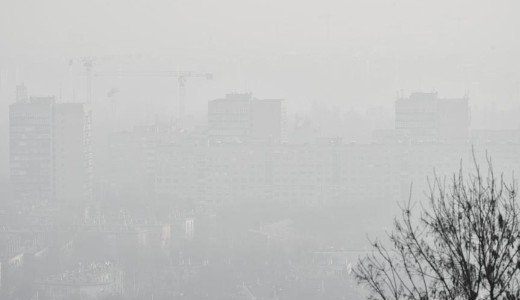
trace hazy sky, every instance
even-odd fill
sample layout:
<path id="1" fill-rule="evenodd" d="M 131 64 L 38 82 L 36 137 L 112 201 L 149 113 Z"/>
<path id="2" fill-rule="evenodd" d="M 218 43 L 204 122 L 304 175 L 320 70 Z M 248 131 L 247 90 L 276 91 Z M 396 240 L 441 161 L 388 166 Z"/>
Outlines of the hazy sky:
<path id="1" fill-rule="evenodd" d="M 318 101 L 349 107 L 392 104 L 396 90 L 436 90 L 447 96 L 457 96 L 469 90 L 476 103 L 497 102 L 505 104 L 519 98 L 519 61 L 517 57 L 520 49 L 518 12 L 520 7 L 518 1 L 396 0 L 323 1 L 281 0 L 172 0 L 168 1 L 104 0 L 81 1 L 77 0 L 0 0 L 0 66 L 4 69 L 17 64 L 17 81 L 25 80 L 40 69 L 46 70 L 64 68 L 51 59 L 64 60 L 85 55 L 125 55 L 138 53 L 167 59 L 173 67 L 215 72 L 219 80 L 199 97 L 205 97 L 231 90 L 249 90 L 266 97 L 284 97 L 301 102 Z M 37 91 L 41 89 L 36 78 L 32 78 Z M 60 90 L 46 83 L 45 88 Z"/>
<path id="2" fill-rule="evenodd" d="M 490 51 L 504 52 L 518 49 L 516 12 L 520 6 L 514 1 L 467 1 L 449 0 L 433 1 L 415 0 L 311 1 L 281 0 L 172 0 L 168 1 L 106 0 L 81 1 L 77 0 L 46 0 L 42 1 L 2 0 L 1 19 L 2 56 L 11 56 L 18 52 L 29 55 L 38 54 L 66 55 L 83 51 L 92 53 L 143 51 L 148 52 L 169 52 L 182 49 L 198 49 L 208 51 L 221 51 L 255 55 L 281 53 L 288 51 L 305 52 L 343 52 L 369 51 L 390 56 L 409 55 L 481 54 Z"/>
<path id="3" fill-rule="evenodd" d="M 441 96 L 456 97 L 469 93 L 472 106 L 478 106 L 481 112 L 493 106 L 505 109 L 518 108 L 520 100 L 520 40 L 519 1 L 427 0 L 327 0 L 317 1 L 295 0 L 77 0 L 0 0 L 0 138 L 7 139 L 7 106 L 13 102 L 16 83 L 25 82 L 32 95 L 56 95 L 63 101 L 85 101 L 85 74 L 78 58 L 85 56 L 98 56 L 96 70 L 130 69 L 135 70 L 190 70 L 215 73 L 215 80 L 208 82 L 196 79 L 188 82 L 188 113 L 205 114 L 207 101 L 231 91 L 250 91 L 260 97 L 287 98 L 289 112 L 307 111 L 313 102 L 336 106 L 344 110 L 363 109 L 373 106 L 392 107 L 397 91 L 437 90 Z M 177 84 L 173 78 L 96 78 L 94 84 L 95 102 L 105 108 L 95 111 L 127 126 L 149 121 L 157 115 L 176 115 Z M 5 143 L 0 143 L 0 155 L 6 163 L 8 150 Z M 109 100 L 106 95 L 112 89 L 120 91 Z"/>
<path id="4" fill-rule="evenodd" d="M 469 93 L 473 105 L 486 106 L 515 107 L 520 99 L 520 22 L 517 15 L 520 7 L 518 1 L 398 0 L 321 1 L 289 0 L 184 0 L 156 1 L 130 0 L 0 0 L 0 69 L 3 107 L 12 101 L 15 83 L 26 82 L 32 94 L 59 95 L 65 100 L 85 100 L 84 73 L 78 59 L 72 67 L 68 63 L 70 59 L 85 56 L 98 56 L 96 70 L 129 69 L 153 70 L 164 69 L 181 69 L 216 73 L 214 82 L 188 82 L 189 113 L 205 112 L 206 101 L 231 91 L 250 91 L 261 97 L 288 98 L 290 111 L 306 111 L 313 101 L 348 109 L 362 109 L 372 106 L 392 107 L 396 91 L 437 90 L 443 96 L 454 97 Z M 95 83 L 95 96 L 100 102 L 110 88 L 116 88 L 129 113 L 146 111 L 148 116 L 173 109 L 177 87 L 173 78 L 98 78 Z"/>

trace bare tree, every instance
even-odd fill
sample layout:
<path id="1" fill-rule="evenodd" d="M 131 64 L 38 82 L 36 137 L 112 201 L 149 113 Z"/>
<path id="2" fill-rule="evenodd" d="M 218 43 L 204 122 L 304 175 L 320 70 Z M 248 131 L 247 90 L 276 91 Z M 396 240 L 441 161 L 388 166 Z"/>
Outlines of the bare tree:
<path id="1" fill-rule="evenodd" d="M 502 176 L 496 177 L 492 169 L 491 159 L 487 158 L 488 167 L 486 172 L 482 172 L 474 158 L 474 172 L 465 175 L 462 169 L 450 179 L 441 178 L 435 174 L 434 181 L 429 181 L 430 190 L 427 205 L 416 205 L 409 199 L 401 208 L 402 214 L 400 218 L 395 220 L 394 230 L 388 234 L 389 241 L 384 243 L 379 241 L 372 242 L 372 252 L 360 260 L 354 272 L 359 284 L 367 286 L 371 292 L 370 299 L 463 299 L 474 300 L 478 299 L 505 300 L 520 299 L 520 244 L 519 207 L 516 201 L 516 186 L 514 178 L 508 184 Z M 420 208 L 420 212 L 416 214 L 416 207 Z"/>

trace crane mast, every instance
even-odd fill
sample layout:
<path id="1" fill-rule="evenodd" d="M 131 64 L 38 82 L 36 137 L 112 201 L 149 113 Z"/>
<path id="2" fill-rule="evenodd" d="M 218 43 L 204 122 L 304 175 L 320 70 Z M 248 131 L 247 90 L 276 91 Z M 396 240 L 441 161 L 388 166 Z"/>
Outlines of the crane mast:
<path id="1" fill-rule="evenodd" d="M 82 63 L 85 69 L 86 75 L 86 96 L 87 104 L 91 105 L 92 101 L 92 78 L 93 74 L 94 58 L 92 57 L 85 57 L 83 58 L 82 59 Z"/>
<path id="2" fill-rule="evenodd" d="M 182 124 L 185 118 L 186 94 L 186 85 L 188 78 L 203 78 L 207 80 L 213 79 L 213 75 L 210 73 L 202 73 L 187 71 L 106 71 L 102 72 L 97 72 L 92 74 L 97 77 L 104 76 L 132 76 L 130 77 L 142 76 L 173 77 L 177 79 L 178 89 L 179 94 L 178 97 L 178 110 L 177 114 L 178 122 Z"/>
<path id="3" fill-rule="evenodd" d="M 88 56 L 69 59 L 69 67 L 75 61 L 80 62 L 85 71 L 85 77 L 86 101 L 88 104 L 92 104 L 93 98 L 93 77 L 126 76 L 133 77 L 146 76 L 169 77 L 177 78 L 178 90 L 178 106 L 177 117 L 180 124 L 184 121 L 186 109 L 186 85 L 188 78 L 202 78 L 208 80 L 213 79 L 213 74 L 209 73 L 203 73 L 188 71 L 126 71 L 122 70 L 116 71 L 94 71 L 95 63 L 97 59 L 113 59 L 119 57 L 115 55 L 104 56 L 106 57 Z"/>

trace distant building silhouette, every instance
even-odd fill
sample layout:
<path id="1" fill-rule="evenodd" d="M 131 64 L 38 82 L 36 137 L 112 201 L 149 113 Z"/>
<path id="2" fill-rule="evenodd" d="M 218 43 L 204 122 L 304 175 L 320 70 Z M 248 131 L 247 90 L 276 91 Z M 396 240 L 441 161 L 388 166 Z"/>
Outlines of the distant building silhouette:
<path id="1" fill-rule="evenodd" d="M 264 99 L 266 100 L 253 99 L 250 104 L 250 139 L 258 141 L 266 141 L 279 142 L 283 140 L 285 135 L 286 115 L 283 99 Z"/>
<path id="2" fill-rule="evenodd" d="M 57 201 L 87 201 L 91 199 L 92 193 L 92 159 L 90 130 L 91 126 L 90 116 L 83 103 L 60 103 L 54 105 L 54 136 L 53 140 L 54 150 L 54 177 L 55 197 Z"/>
<path id="3" fill-rule="evenodd" d="M 28 97 L 24 86 L 18 86 L 16 103 L 10 105 L 10 170 L 15 200 L 31 203 L 35 202 L 89 200 L 91 196 L 92 184 L 90 137 L 90 118 L 83 104 L 77 103 L 56 103 L 55 97 Z"/>
<path id="4" fill-rule="evenodd" d="M 27 201 L 50 201 L 54 195 L 53 184 L 53 109 L 55 100 L 53 97 L 31 98 L 29 99 L 23 95 L 25 89 L 19 89 L 16 103 L 10 105 L 10 172 L 13 189 L 13 195 L 16 200 Z"/>
<path id="5" fill-rule="evenodd" d="M 208 134 L 211 140 L 228 142 L 235 141 L 243 141 L 248 137 L 250 128 L 250 103 L 252 99 L 251 94 L 247 93 L 248 94 L 227 94 L 225 98 L 212 100 L 208 102 Z"/>
<path id="6" fill-rule="evenodd" d="M 264 141 L 279 142 L 284 138 L 285 128 L 285 111 L 282 99 L 270 99 L 266 100 L 253 98 L 250 93 L 227 94 L 225 98 L 217 99 L 208 102 L 208 134 L 210 141 L 219 142 L 230 142 Z"/>
<path id="7" fill-rule="evenodd" d="M 444 99 L 439 98 L 436 92 L 427 93 L 417 92 L 407 97 L 401 97 L 396 100 L 395 107 L 395 126 L 397 139 L 419 142 L 447 141 L 451 142 L 456 141 L 464 141 L 468 139 L 470 118 L 468 98 Z"/>

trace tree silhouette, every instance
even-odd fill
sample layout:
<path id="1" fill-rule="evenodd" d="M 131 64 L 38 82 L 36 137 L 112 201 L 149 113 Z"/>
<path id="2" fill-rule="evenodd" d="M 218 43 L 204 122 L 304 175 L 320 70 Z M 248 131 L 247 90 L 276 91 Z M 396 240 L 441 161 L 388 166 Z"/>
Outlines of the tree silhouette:
<path id="1" fill-rule="evenodd" d="M 419 300 L 432 299 L 475 299 L 504 300 L 520 299 L 520 242 L 519 207 L 516 201 L 516 185 L 514 179 L 509 184 L 505 181 L 503 175 L 496 177 L 493 172 L 491 161 L 487 156 L 487 172 L 482 172 L 474 156 L 474 171 L 464 175 L 462 168 L 451 179 L 441 178 L 435 175 L 433 180 L 429 182 L 428 202 L 424 205 L 417 205 L 409 199 L 401 208 L 401 217 L 395 220 L 394 230 L 388 234 L 389 242 L 372 241 L 372 252 L 360 260 L 354 271 L 358 284 L 369 287 L 371 299 L 415 299 Z M 418 214 L 416 207 L 421 207 Z"/>

